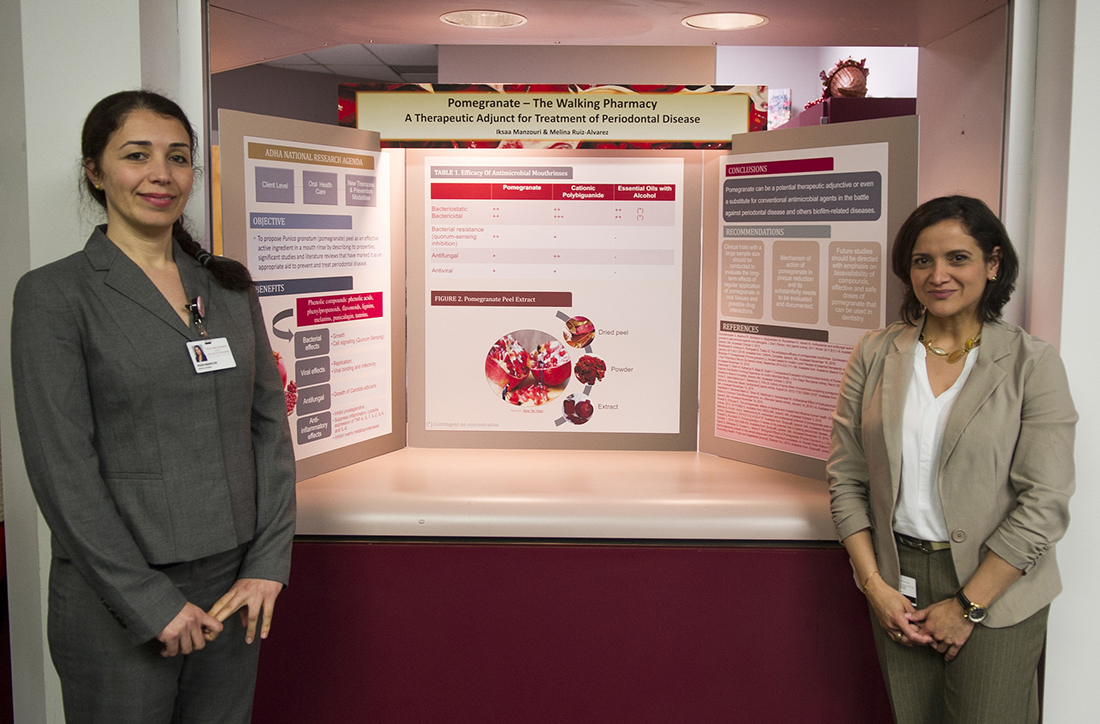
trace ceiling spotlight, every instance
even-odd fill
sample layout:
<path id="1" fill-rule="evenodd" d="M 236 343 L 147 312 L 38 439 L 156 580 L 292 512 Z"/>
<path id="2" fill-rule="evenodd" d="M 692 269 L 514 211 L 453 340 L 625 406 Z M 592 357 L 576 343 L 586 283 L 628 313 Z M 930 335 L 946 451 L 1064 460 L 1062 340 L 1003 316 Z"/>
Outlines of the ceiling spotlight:
<path id="1" fill-rule="evenodd" d="M 525 24 L 528 20 L 524 16 L 508 12 L 489 10 L 465 10 L 446 13 L 440 16 L 441 21 L 448 24 L 466 28 L 503 28 L 514 27 Z"/>
<path id="2" fill-rule="evenodd" d="M 712 30 L 742 30 L 761 26 L 768 23 L 768 18 L 762 15 L 751 13 L 743 13 L 724 12 L 720 13 L 708 13 L 689 16 L 681 21 L 684 26 L 697 29 Z"/>

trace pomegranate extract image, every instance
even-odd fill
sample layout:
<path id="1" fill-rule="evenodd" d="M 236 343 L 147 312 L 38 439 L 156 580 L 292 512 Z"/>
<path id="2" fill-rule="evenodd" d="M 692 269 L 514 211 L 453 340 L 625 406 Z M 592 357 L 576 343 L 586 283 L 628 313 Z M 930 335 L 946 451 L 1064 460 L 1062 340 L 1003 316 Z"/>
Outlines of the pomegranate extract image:
<path id="1" fill-rule="evenodd" d="M 580 393 L 571 393 L 564 400 L 562 406 L 562 414 L 567 420 L 575 425 L 582 425 L 589 421 L 595 411 L 595 407 L 587 395 Z"/>

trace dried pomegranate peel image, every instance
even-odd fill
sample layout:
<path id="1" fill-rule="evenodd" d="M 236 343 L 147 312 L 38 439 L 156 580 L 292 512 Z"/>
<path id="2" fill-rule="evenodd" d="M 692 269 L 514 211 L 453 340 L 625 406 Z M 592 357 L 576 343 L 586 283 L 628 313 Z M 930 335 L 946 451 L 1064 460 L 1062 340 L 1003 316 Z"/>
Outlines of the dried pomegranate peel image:
<path id="1" fill-rule="evenodd" d="M 575 348 L 583 348 L 589 345 L 593 341 L 596 332 L 594 324 L 588 318 L 581 316 L 574 316 L 566 321 L 566 331 L 563 336 L 566 343 Z"/>

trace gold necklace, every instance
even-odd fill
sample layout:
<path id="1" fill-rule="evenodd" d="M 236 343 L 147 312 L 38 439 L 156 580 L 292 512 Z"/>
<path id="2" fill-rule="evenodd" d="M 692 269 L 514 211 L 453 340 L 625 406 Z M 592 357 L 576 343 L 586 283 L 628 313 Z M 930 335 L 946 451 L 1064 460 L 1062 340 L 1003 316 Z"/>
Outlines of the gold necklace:
<path id="1" fill-rule="evenodd" d="M 919 336 L 920 341 L 927 349 L 932 354 L 939 357 L 945 357 L 948 364 L 955 364 L 965 357 L 972 349 L 978 347 L 981 341 L 981 332 L 974 338 L 968 339 L 962 349 L 951 352 L 949 352 L 939 347 L 932 347 L 932 341 L 926 338 L 923 332 Z"/>

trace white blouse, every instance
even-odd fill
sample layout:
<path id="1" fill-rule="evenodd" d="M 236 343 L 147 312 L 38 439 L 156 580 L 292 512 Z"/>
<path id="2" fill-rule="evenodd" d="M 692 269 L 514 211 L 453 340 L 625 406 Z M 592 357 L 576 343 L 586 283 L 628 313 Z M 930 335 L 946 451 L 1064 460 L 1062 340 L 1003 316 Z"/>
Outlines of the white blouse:
<path id="1" fill-rule="evenodd" d="M 914 370 L 908 387 L 903 414 L 901 476 L 899 496 L 894 514 L 893 528 L 895 532 L 915 538 L 932 541 L 949 541 L 949 533 L 946 525 L 936 477 L 943 435 L 950 412 L 977 359 L 981 347 L 974 349 L 966 355 L 963 369 L 955 383 L 938 397 L 933 394 L 926 367 L 927 350 L 923 344 L 918 343 L 913 354 Z"/>

